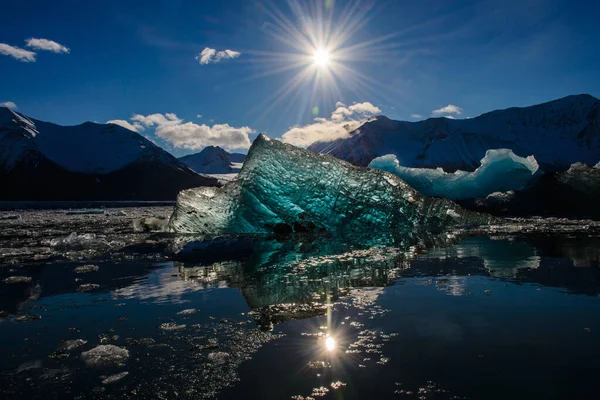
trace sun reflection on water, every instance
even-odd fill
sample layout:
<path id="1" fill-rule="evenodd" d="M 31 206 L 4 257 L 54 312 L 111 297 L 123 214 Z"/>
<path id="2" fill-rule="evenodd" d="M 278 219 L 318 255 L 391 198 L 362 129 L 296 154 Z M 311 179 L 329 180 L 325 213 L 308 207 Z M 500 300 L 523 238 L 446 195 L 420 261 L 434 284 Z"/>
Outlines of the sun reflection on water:
<path id="1" fill-rule="evenodd" d="M 325 348 L 330 352 L 334 351 L 336 347 L 336 342 L 334 338 L 330 336 L 327 336 L 325 340 Z"/>

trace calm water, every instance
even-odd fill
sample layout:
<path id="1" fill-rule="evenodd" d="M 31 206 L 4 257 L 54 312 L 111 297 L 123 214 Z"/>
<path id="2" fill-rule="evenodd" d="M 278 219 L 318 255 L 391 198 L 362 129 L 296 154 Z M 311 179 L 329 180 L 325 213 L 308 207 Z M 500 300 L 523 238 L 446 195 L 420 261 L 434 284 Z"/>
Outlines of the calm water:
<path id="1" fill-rule="evenodd" d="M 465 238 L 447 247 L 394 249 L 387 247 L 347 247 L 324 238 L 314 241 L 299 239 L 255 242 L 251 251 L 230 253 L 233 247 L 210 259 L 186 263 L 165 258 L 153 239 L 146 239 L 135 251 L 88 259 L 77 256 L 29 265 L 4 265 L 0 270 L 0 344 L 0 398 L 99 398 L 342 399 L 387 398 L 458 399 L 587 399 L 600 397 L 597 374 L 600 363 L 600 237 L 539 235 L 531 236 L 481 236 Z M 102 344 L 107 357 L 94 358 L 89 351 Z M 5 283 L 6 277 L 25 276 L 25 282 Z M 90 264 L 97 268 L 75 269 Z"/>

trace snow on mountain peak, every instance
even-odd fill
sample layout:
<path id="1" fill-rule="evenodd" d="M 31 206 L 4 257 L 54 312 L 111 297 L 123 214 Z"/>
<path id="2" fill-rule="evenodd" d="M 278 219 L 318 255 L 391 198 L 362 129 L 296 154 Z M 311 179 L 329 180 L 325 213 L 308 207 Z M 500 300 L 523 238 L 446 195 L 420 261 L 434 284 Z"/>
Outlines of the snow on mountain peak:
<path id="1" fill-rule="evenodd" d="M 239 154 L 231 154 L 218 146 L 206 146 L 201 152 L 181 157 L 179 160 L 187 165 L 195 171 L 199 173 L 214 174 L 227 174 L 237 172 L 239 171 L 239 163 L 243 161 L 243 155 Z"/>
<path id="2" fill-rule="evenodd" d="M 32 142 L 27 144 L 33 146 L 47 158 L 66 169 L 74 172 L 102 174 L 114 171 L 136 162 L 146 160 L 154 160 L 163 162 L 178 168 L 182 167 L 173 156 L 140 135 L 117 125 L 109 124 L 100 124 L 89 122 L 73 126 L 63 126 L 28 118 L 22 114 L 3 108 L 0 112 L 0 130 L 3 134 L 0 139 L 4 138 L 9 132 L 14 136 L 13 141 L 18 137 L 22 136 L 19 140 L 24 143 L 24 138 L 29 137 Z M 15 152 L 21 154 L 15 146 L 11 144 L 11 149 L 4 145 L 0 158 L 5 162 L 9 159 L 13 165 L 19 157 Z"/>

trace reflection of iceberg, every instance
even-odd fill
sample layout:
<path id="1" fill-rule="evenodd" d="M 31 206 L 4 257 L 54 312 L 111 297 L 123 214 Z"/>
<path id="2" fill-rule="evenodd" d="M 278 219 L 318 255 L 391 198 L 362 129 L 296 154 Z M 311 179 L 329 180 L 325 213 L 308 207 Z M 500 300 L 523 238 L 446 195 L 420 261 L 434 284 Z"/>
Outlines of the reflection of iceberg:
<path id="1" fill-rule="evenodd" d="M 536 249 L 526 241 L 501 239 L 495 240 L 488 237 L 472 237 L 462 240 L 459 244 L 443 249 L 434 250 L 426 255 L 427 258 L 437 258 L 448 257 L 465 258 L 470 257 L 483 259 L 483 267 L 494 277 L 516 277 L 519 270 L 526 269 L 535 269 L 539 267 L 541 259 L 536 253 Z"/>
<path id="2" fill-rule="evenodd" d="M 489 222 L 493 217 L 466 211 L 448 200 L 428 198 L 421 195 L 396 176 L 379 170 L 357 167 L 328 155 L 318 154 L 270 139 L 260 135 L 253 143 L 237 180 L 219 189 L 204 187 L 182 191 L 178 196 L 176 208 L 168 225 L 172 232 L 210 234 L 258 233 L 326 230 L 330 232 L 365 232 L 399 230 L 425 226 L 432 228 L 456 224 L 477 224 Z"/>
<path id="3" fill-rule="evenodd" d="M 441 168 L 434 169 L 424 168 L 412 168 L 401 166 L 395 155 L 388 155 L 376 158 L 370 162 L 369 167 L 387 171 L 402 178 L 411 186 L 427 196 L 436 196 L 456 200 L 470 198 L 485 197 L 494 192 L 500 192 L 523 189 L 537 171 L 539 166 L 533 156 L 523 158 L 516 155 L 508 149 L 487 150 L 485 157 L 481 161 L 481 166 L 472 172 L 458 171 L 451 173 L 444 172 Z"/>

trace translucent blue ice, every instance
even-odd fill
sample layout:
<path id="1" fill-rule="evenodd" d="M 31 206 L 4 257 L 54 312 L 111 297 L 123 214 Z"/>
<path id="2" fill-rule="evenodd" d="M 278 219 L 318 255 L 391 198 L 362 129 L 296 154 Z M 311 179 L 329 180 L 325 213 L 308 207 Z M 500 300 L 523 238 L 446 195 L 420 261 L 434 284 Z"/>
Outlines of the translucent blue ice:
<path id="1" fill-rule="evenodd" d="M 260 136 L 253 143 L 238 178 L 221 188 L 202 187 L 183 191 L 179 194 L 176 207 L 169 223 L 169 229 L 174 232 L 207 234 L 212 235 L 246 233 L 262 233 L 324 230 L 330 232 L 373 232 L 490 222 L 493 217 L 464 210 L 452 202 L 444 199 L 433 199 L 421 195 L 396 176 L 380 170 L 358 167 L 328 155 L 319 154 Z"/>
<path id="2" fill-rule="evenodd" d="M 484 197 L 492 193 L 523 189 L 538 170 L 538 163 L 532 155 L 526 158 L 517 156 L 509 149 L 487 150 L 485 157 L 481 161 L 481 165 L 474 172 L 457 171 L 453 173 L 446 173 L 440 168 L 435 169 L 423 168 L 410 168 L 402 166 L 395 155 L 387 155 L 373 159 L 368 167 L 390 172 L 398 176 L 424 195 L 448 198 L 454 200 Z"/>

